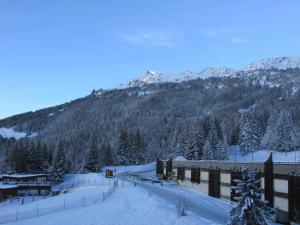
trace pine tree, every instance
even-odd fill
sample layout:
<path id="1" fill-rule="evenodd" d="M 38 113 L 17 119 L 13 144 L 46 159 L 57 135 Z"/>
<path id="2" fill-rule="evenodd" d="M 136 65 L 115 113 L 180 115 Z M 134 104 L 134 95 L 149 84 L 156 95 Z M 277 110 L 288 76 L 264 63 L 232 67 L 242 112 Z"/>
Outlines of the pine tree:
<path id="1" fill-rule="evenodd" d="M 275 141 L 274 146 L 275 150 L 285 152 L 293 150 L 295 146 L 293 139 L 293 125 L 291 113 L 284 111 L 282 112 L 281 112 L 278 120 L 276 128 Z"/>
<path id="2" fill-rule="evenodd" d="M 108 145 L 102 144 L 100 151 L 101 160 L 104 166 L 108 166 L 112 164 L 113 162 L 112 150 L 110 145 Z"/>
<path id="3" fill-rule="evenodd" d="M 266 201 L 262 200 L 261 189 L 261 183 L 259 174 L 256 171 L 249 168 L 243 168 L 241 172 L 242 172 L 242 180 L 235 180 L 236 185 L 233 189 L 237 196 L 236 199 L 238 203 L 230 212 L 229 222 L 226 224 L 231 225 L 265 225 L 269 224 L 266 218 L 268 218 L 273 211 L 273 209 L 268 206 Z"/>
<path id="4" fill-rule="evenodd" d="M 116 160 L 118 164 L 125 164 L 125 165 L 129 163 L 129 159 L 130 157 L 129 153 L 130 149 L 128 133 L 126 129 L 123 129 L 120 134 L 118 146 L 118 148 L 116 152 Z"/>
<path id="5" fill-rule="evenodd" d="M 99 164 L 99 156 L 98 152 L 95 138 L 93 138 L 89 153 L 88 154 L 88 158 L 85 167 L 88 170 L 92 172 L 96 172 L 98 168 Z"/>
<path id="6" fill-rule="evenodd" d="M 217 144 L 219 143 L 220 139 L 218 133 L 218 129 L 215 121 L 211 119 L 209 122 L 209 129 L 207 137 L 207 139 L 214 150 L 216 150 Z"/>
<path id="7" fill-rule="evenodd" d="M 215 159 L 215 152 L 209 140 L 206 140 L 206 141 L 203 148 L 203 155 L 202 159 L 205 160 L 211 160 Z"/>
<path id="8" fill-rule="evenodd" d="M 32 141 L 29 146 L 28 151 L 28 164 L 27 168 L 28 172 L 33 173 L 41 173 L 42 171 L 42 163 L 43 161 L 41 151 L 41 146 L 40 142 L 36 143 L 33 141 Z"/>
<path id="9" fill-rule="evenodd" d="M 205 136 L 202 127 L 200 127 L 195 132 L 191 134 L 190 143 L 188 150 L 187 159 L 192 160 L 198 160 L 202 158 L 203 154 L 203 147 L 205 143 Z"/>
<path id="10" fill-rule="evenodd" d="M 276 143 L 276 127 L 279 115 L 278 114 L 274 109 L 272 112 L 271 110 L 269 117 L 266 130 L 263 138 L 261 142 L 262 145 L 270 149 L 274 149 L 274 147 Z"/>
<path id="11" fill-rule="evenodd" d="M 261 131 L 260 126 L 255 116 L 255 115 L 251 118 L 249 114 L 244 114 L 242 118 L 241 126 L 242 126 L 240 133 L 240 148 L 242 153 L 244 154 L 256 151 L 260 148 L 261 135 Z"/>
<path id="12" fill-rule="evenodd" d="M 227 160 L 228 158 L 228 150 L 227 145 L 224 140 L 220 140 L 217 145 L 216 152 L 216 159 L 221 160 Z"/>
<path id="13" fill-rule="evenodd" d="M 144 142 L 142 138 L 139 130 L 137 130 L 135 134 L 131 139 L 132 143 L 131 144 L 131 154 L 130 161 L 135 164 L 138 164 L 144 161 L 144 158 L 143 153 L 145 149 L 144 149 L 145 147 Z"/>
<path id="14" fill-rule="evenodd" d="M 63 181 L 65 172 L 66 172 L 66 161 L 63 142 L 60 142 L 57 147 L 55 154 L 53 158 L 52 165 L 50 169 L 50 177 L 49 175 L 50 180 L 56 183 L 59 183 Z"/>
<path id="15" fill-rule="evenodd" d="M 42 154 L 41 152 L 42 156 L 42 166 L 41 164 L 42 173 L 48 173 L 49 170 L 51 165 L 53 155 L 52 157 L 52 151 L 50 151 L 45 143 L 42 146 L 42 150 L 41 148 Z"/>
<path id="16" fill-rule="evenodd" d="M 184 129 L 180 127 L 180 128 L 177 129 L 174 134 L 173 141 L 174 154 L 174 158 L 176 158 L 178 156 L 183 156 L 184 154 Z"/>

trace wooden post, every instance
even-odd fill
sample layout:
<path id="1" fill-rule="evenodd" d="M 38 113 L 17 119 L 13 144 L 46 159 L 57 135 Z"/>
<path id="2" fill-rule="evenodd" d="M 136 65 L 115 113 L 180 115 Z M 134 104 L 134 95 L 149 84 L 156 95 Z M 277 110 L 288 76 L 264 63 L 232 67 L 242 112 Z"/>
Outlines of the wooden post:
<path id="1" fill-rule="evenodd" d="M 265 200 L 267 200 L 270 204 L 271 207 L 273 207 L 274 195 L 274 186 L 273 181 L 274 183 L 273 176 L 273 166 L 272 153 L 271 153 L 268 159 L 264 164 L 264 178 L 265 188 L 264 186 L 265 192 L 264 190 L 265 196 Z"/>

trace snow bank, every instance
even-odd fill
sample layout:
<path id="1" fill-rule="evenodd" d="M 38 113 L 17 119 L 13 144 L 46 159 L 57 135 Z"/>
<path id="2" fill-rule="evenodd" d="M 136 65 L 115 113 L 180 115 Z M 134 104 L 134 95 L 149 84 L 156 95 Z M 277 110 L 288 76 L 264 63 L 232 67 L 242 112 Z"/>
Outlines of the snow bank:
<path id="1" fill-rule="evenodd" d="M 26 137 L 26 133 L 24 132 L 17 132 L 15 131 L 11 128 L 0 128 L 0 135 L 4 138 L 16 138 L 14 139 L 18 140 L 22 138 Z"/>

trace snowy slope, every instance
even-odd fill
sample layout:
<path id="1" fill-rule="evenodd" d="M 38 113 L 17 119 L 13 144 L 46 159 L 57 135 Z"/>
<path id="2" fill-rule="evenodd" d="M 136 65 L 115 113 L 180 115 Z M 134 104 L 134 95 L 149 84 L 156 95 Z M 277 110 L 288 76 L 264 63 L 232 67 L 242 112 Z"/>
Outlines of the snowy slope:
<path id="1" fill-rule="evenodd" d="M 233 75 L 236 72 L 232 69 L 226 68 L 220 68 L 208 67 L 199 72 L 185 71 L 181 73 L 167 73 L 152 71 L 148 71 L 142 76 L 129 82 L 129 83 L 125 85 L 121 85 L 121 88 L 123 88 L 141 86 L 148 84 L 156 83 L 171 82 L 179 82 L 196 79 L 200 78 L 202 79 L 206 79 L 210 77 L 221 77 Z"/>
<path id="2" fill-rule="evenodd" d="M 114 170 L 117 172 L 115 173 L 132 172 L 141 172 L 145 171 L 146 172 L 151 171 L 155 171 L 156 169 L 156 162 L 151 163 L 142 165 L 138 165 L 122 166 L 110 166 L 103 168 L 103 170 L 108 169 Z"/>
<path id="3" fill-rule="evenodd" d="M 131 81 L 124 85 L 121 85 L 121 88 L 135 87 L 150 84 L 156 83 L 171 82 L 180 82 L 199 78 L 206 79 L 212 77 L 224 77 L 228 76 L 235 77 L 239 73 L 243 73 L 241 74 L 253 76 L 253 71 L 274 69 L 283 70 L 300 68 L 300 55 L 294 55 L 296 56 L 273 58 L 259 60 L 252 63 L 244 69 L 240 70 L 236 70 L 224 67 L 216 68 L 212 67 L 208 67 L 199 72 L 186 71 L 181 73 L 167 73 L 152 71 L 148 71 L 140 77 Z"/>
<path id="4" fill-rule="evenodd" d="M 273 69 L 284 70 L 291 69 L 300 68 L 300 55 L 294 55 L 296 56 L 285 57 L 273 58 L 269 58 L 256 61 L 247 66 L 245 70 L 247 71 L 254 70 L 268 70 Z"/>
<path id="5" fill-rule="evenodd" d="M 11 128 L 0 128 L 0 136 L 2 136 L 4 138 L 16 138 L 14 139 L 18 140 L 22 138 L 26 137 L 26 133 L 24 132 L 17 132 L 15 131 Z"/>
<path id="6" fill-rule="evenodd" d="M 296 151 L 286 152 L 288 153 L 274 151 L 264 150 L 257 151 L 252 154 L 241 155 L 240 152 L 239 146 L 230 146 L 229 151 L 229 160 L 234 161 L 247 162 L 251 162 L 253 158 L 254 163 L 255 162 L 263 162 L 267 160 L 271 152 L 272 152 L 273 160 L 275 162 L 300 162 L 300 151 Z"/>

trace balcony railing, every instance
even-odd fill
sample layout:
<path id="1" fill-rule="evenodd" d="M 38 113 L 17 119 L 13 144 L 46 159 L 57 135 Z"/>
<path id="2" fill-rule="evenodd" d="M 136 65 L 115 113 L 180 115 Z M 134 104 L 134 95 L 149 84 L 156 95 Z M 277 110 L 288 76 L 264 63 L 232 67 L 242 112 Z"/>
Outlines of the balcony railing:
<path id="1" fill-rule="evenodd" d="M 12 185 L 21 186 L 51 186 L 51 182 L 42 182 L 44 181 L 38 182 L 15 182 L 11 181 L 7 182 L 8 181 L 5 181 L 1 183 L 4 184 Z"/>

